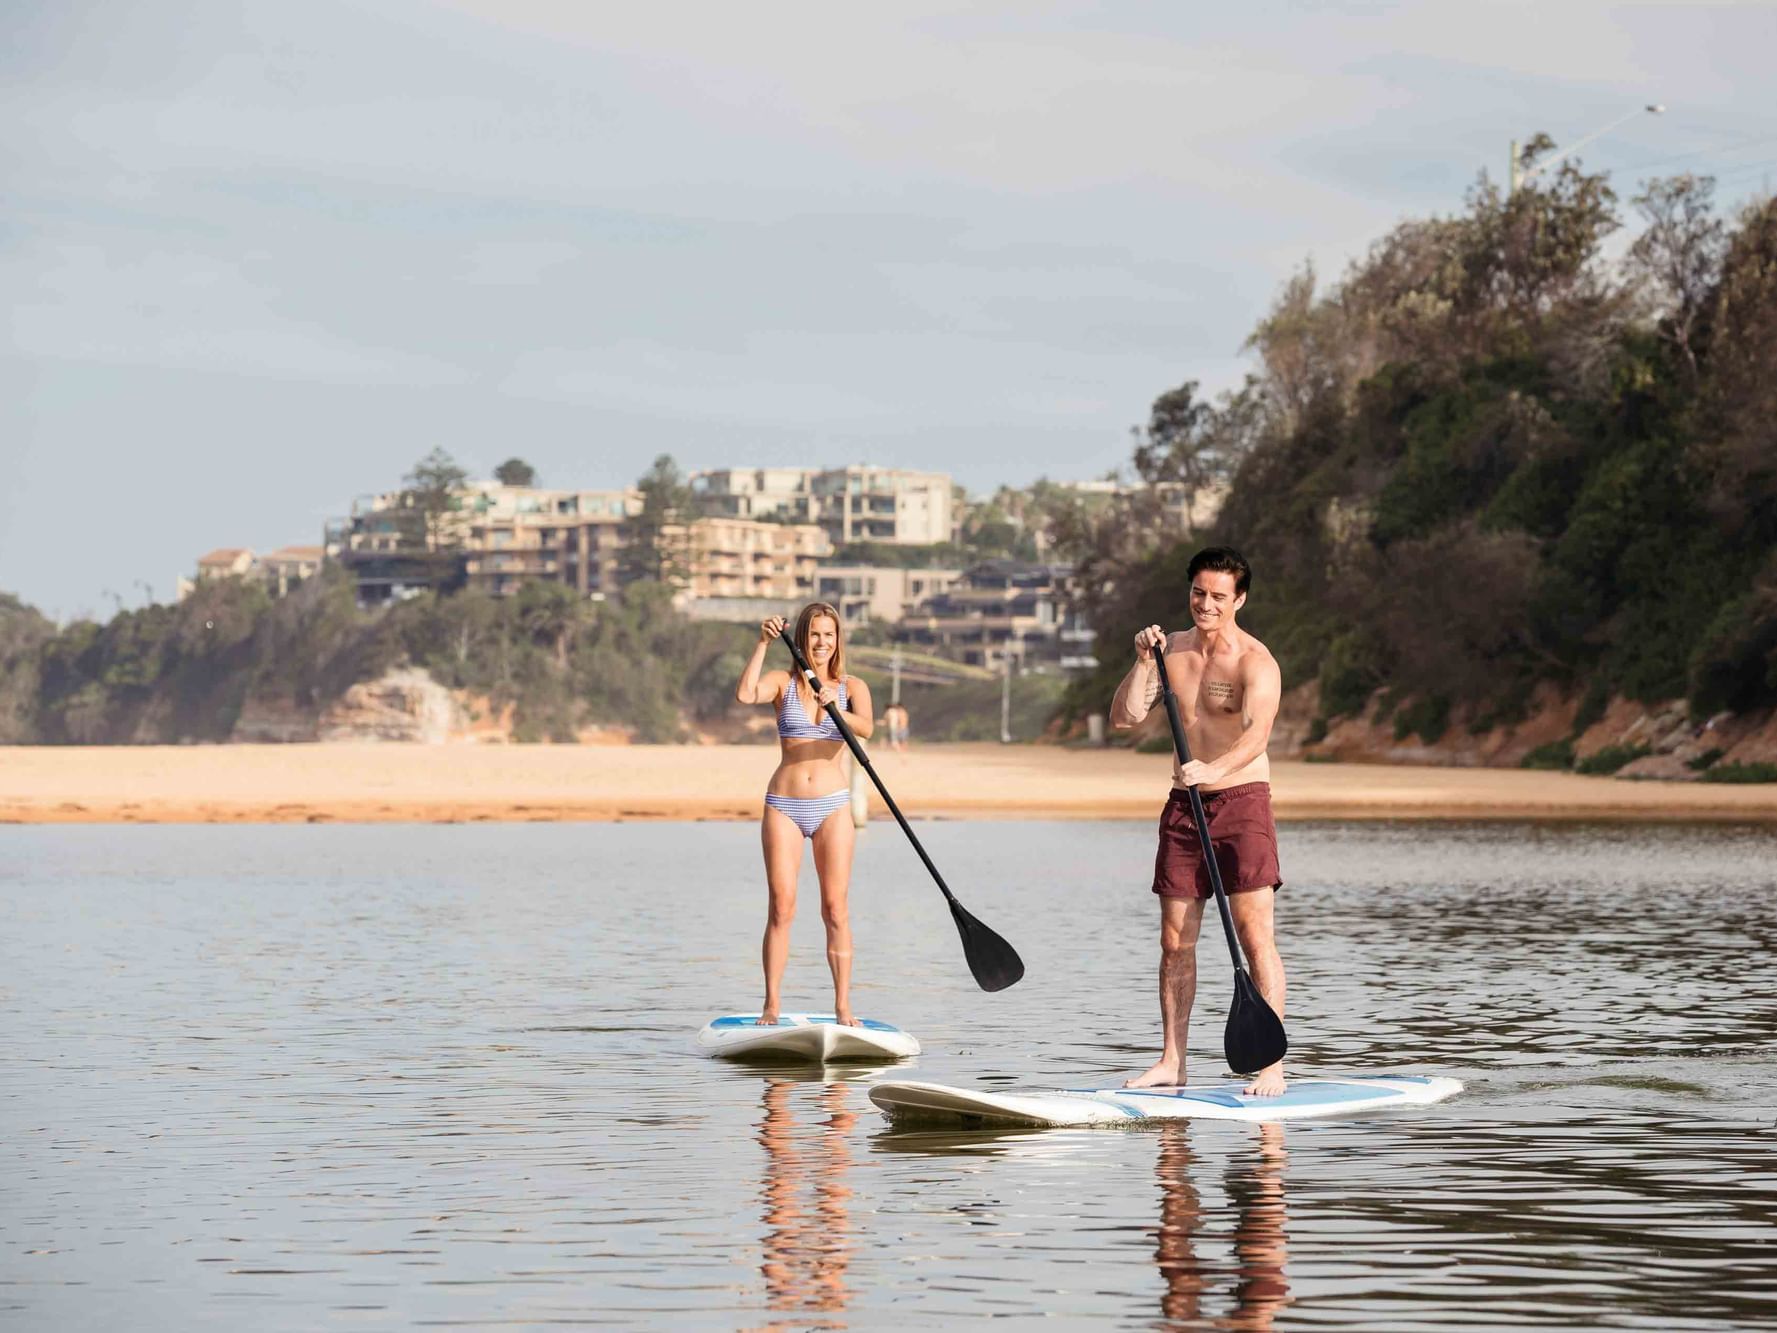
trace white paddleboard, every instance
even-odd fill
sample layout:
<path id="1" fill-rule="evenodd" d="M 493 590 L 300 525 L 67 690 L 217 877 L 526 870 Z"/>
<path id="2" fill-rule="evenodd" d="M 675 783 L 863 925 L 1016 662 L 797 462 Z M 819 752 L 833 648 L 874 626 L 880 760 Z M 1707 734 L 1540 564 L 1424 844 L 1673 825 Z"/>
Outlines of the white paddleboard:
<path id="1" fill-rule="evenodd" d="M 1275 1097 L 1245 1096 L 1241 1084 L 1190 1087 L 1081 1089 L 1026 1093 L 1001 1093 L 926 1083 L 889 1081 L 872 1086 L 869 1097 L 894 1120 L 966 1127 L 1009 1125 L 1046 1127 L 1124 1124 L 1147 1120 L 1190 1118 L 1266 1121 L 1357 1113 L 1391 1107 L 1435 1103 L 1462 1090 L 1460 1081 L 1445 1077 L 1392 1076 L 1388 1077 L 1292 1079 L 1284 1093 Z"/>
<path id="2" fill-rule="evenodd" d="M 696 1034 L 696 1047 L 703 1054 L 716 1057 L 755 1060 L 832 1061 L 855 1060 L 895 1060 L 920 1054 L 920 1045 L 912 1035 L 882 1021 L 860 1018 L 856 1026 L 839 1024 L 833 1014 L 780 1014 L 776 1026 L 760 1026 L 757 1013 L 717 1017 Z"/>

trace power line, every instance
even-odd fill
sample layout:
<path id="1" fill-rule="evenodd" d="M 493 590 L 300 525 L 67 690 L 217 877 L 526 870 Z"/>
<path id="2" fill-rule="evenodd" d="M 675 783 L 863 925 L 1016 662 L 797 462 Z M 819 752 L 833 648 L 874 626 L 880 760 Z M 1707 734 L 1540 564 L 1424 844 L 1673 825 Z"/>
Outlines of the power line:
<path id="1" fill-rule="evenodd" d="M 1777 166 L 1777 158 L 1772 158 L 1761 162 L 1743 165 L 1726 172 L 1721 173 L 1715 177 L 1718 183 L 1730 181 L 1754 175 L 1762 171 L 1768 171 Z"/>
<path id="2" fill-rule="evenodd" d="M 1639 173 L 1678 162 L 1683 162 L 1698 157 L 1743 150 L 1777 141 L 1777 133 L 1733 141 L 1729 144 L 1697 149 L 1647 162 L 1632 165 L 1628 170 Z"/>

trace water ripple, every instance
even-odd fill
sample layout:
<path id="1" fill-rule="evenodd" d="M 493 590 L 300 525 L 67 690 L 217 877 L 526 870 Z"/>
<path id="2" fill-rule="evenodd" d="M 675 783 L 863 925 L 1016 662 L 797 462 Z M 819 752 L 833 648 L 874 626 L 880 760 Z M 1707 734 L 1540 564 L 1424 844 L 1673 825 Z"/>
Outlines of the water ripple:
<path id="1" fill-rule="evenodd" d="M 1206 1122 L 1122 1131 L 974 1134 L 892 1132 L 866 1099 L 868 1082 L 891 1073 L 1013 1087 L 1121 1079 L 1154 1049 L 1151 829 L 1139 824 L 940 824 L 920 832 L 966 905 L 1017 943 L 1030 974 L 1015 990 L 986 997 L 969 984 L 942 901 L 890 826 L 861 840 L 853 900 L 860 1008 L 916 1030 L 929 1053 L 899 1070 L 742 1070 L 689 1057 L 688 1034 L 712 1013 L 752 1006 L 762 893 L 754 830 L 732 825 L 8 829 L 0 833 L 0 1319 L 31 1327 L 542 1325 L 813 1328 L 932 1327 L 984 1315 L 1132 1328 L 1777 1328 L 1777 893 L 1777 837 L 1763 829 L 1318 824 L 1286 827 L 1281 921 L 1298 1070 L 1437 1070 L 1468 1082 L 1463 1098 L 1407 1114 L 1267 1127 Z M 1196 1076 L 1213 1078 L 1228 968 L 1213 928 L 1205 935 Z M 826 1005 L 812 881 L 796 931 L 790 997 L 804 1008 Z"/>

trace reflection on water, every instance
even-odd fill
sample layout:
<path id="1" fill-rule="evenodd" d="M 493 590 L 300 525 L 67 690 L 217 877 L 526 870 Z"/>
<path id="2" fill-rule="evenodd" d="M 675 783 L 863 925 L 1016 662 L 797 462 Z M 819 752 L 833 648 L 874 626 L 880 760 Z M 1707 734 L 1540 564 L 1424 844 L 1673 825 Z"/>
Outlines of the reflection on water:
<path id="1" fill-rule="evenodd" d="M 746 1008 L 756 986 L 757 832 L 745 825 L 0 829 L 0 1327 L 180 1330 L 204 1324 L 269 1333 L 326 1326 L 942 1327 L 983 1318 L 1114 1328 L 1745 1328 L 1777 1325 L 1777 833 L 1763 829 L 1286 825 L 1280 931 L 1292 979 L 1291 1054 L 1300 1073 L 1444 1072 L 1469 1091 L 1428 1109 L 1274 1127 L 1199 1121 L 1146 1128 L 969 1134 L 893 1131 L 865 1097 L 877 1077 L 1049 1088 L 1115 1082 L 1154 1053 L 1152 830 L 1147 824 L 929 824 L 920 836 L 970 909 L 1016 943 L 1030 970 L 1022 985 L 990 997 L 972 986 L 945 906 L 892 826 L 861 838 L 852 893 L 858 1005 L 919 1035 L 927 1053 L 893 1070 L 746 1070 L 691 1055 L 691 1034 L 712 1015 Z M 1205 948 L 1193 1077 L 1215 1080 L 1228 964 Z M 816 912 L 797 923 L 785 1001 L 818 1006 L 828 991 Z"/>
<path id="2" fill-rule="evenodd" d="M 1256 1153 L 1249 1171 L 1229 1165 L 1228 1191 L 1234 1199 L 1239 1220 L 1235 1245 L 1240 1258 L 1239 1280 L 1235 1290 L 1236 1311 L 1235 1326 L 1267 1330 L 1290 1299 L 1285 1267 L 1288 1260 L 1284 1180 L 1287 1161 L 1284 1127 L 1277 1125 L 1259 1126 Z"/>
<path id="3" fill-rule="evenodd" d="M 1159 1309 L 1168 1321 L 1194 1323 L 1203 1317 L 1203 1294 L 1209 1278 L 1198 1253 L 1198 1240 L 1204 1223 L 1202 1195 L 1192 1180 L 1193 1159 L 1186 1125 L 1169 1123 L 1160 1128 L 1157 1167 L 1161 1205 L 1155 1257 L 1164 1285 Z"/>
<path id="4" fill-rule="evenodd" d="M 765 1231 L 760 1271 L 765 1281 L 768 1308 L 775 1312 L 843 1313 L 848 1303 L 846 1273 L 853 1246 L 848 1208 L 851 1193 L 845 1181 L 852 1164 L 851 1133 L 857 1119 L 848 1102 L 852 1091 L 845 1082 L 832 1082 L 818 1090 L 819 1129 L 813 1135 L 802 1132 L 792 1100 L 799 1082 L 780 1076 L 766 1077 L 758 1141 L 766 1152 L 760 1203 Z M 811 1326 L 843 1326 L 822 1321 Z"/>
<path id="5" fill-rule="evenodd" d="M 1162 1197 L 1155 1258 L 1165 1285 L 1159 1307 L 1166 1322 L 1193 1326 L 1206 1317 L 1205 1298 L 1216 1304 L 1227 1295 L 1229 1310 L 1217 1314 L 1217 1326 L 1245 1330 L 1270 1330 L 1282 1309 L 1290 1303 L 1285 1198 L 1285 1128 L 1274 1124 L 1256 1126 L 1251 1155 L 1236 1155 L 1225 1160 L 1225 1193 L 1231 1204 L 1233 1262 L 1230 1272 L 1202 1255 L 1215 1241 L 1206 1225 L 1205 1206 L 1192 1174 L 1203 1168 L 1190 1144 L 1190 1123 L 1174 1121 L 1159 1126 L 1156 1171 Z"/>

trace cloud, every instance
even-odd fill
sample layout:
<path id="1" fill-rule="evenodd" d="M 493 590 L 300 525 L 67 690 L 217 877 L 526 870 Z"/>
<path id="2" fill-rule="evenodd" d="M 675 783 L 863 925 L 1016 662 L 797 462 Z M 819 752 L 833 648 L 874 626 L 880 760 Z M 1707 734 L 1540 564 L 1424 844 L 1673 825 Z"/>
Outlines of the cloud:
<path id="1" fill-rule="evenodd" d="M 0 49 L 1 279 L 10 295 L 6 371 L 21 385 L 0 426 L 34 460 L 28 486 L 53 490 L 110 450 L 153 447 L 160 477 L 186 476 L 194 517 L 234 504 L 227 480 L 204 469 L 264 417 L 319 470 L 306 492 L 265 496 L 270 531 L 308 531 L 316 507 L 396 477 L 435 441 L 485 463 L 519 451 L 563 484 L 616 485 L 668 449 L 705 464 L 827 455 L 951 469 L 977 487 L 1035 474 L 1092 475 L 1127 458 L 1126 429 L 1162 390 L 1194 377 L 1213 390 L 1240 381 L 1240 345 L 1290 270 L 1310 256 L 1328 279 L 1403 216 L 1452 211 L 1482 165 L 1499 174 L 1508 140 L 1538 128 L 1577 137 L 1657 94 L 1673 111 L 1587 149 L 1594 166 L 1733 164 L 1753 189 L 1777 115 L 1765 91 L 1777 14 L 1769 5 L 1265 3 L 1215 7 L 1154 0 L 1012 3 L 587 5 L 579 0 L 402 0 L 371 7 L 331 0 L 189 0 L 175 25 L 151 7 L 27 0 Z M 156 540 L 150 504 L 118 512 L 114 562 Z M 0 555 L 50 540 L 31 502 L 14 498 Z M 52 602 L 91 601 L 92 589 L 54 591 L 70 566 L 22 561 Z"/>

